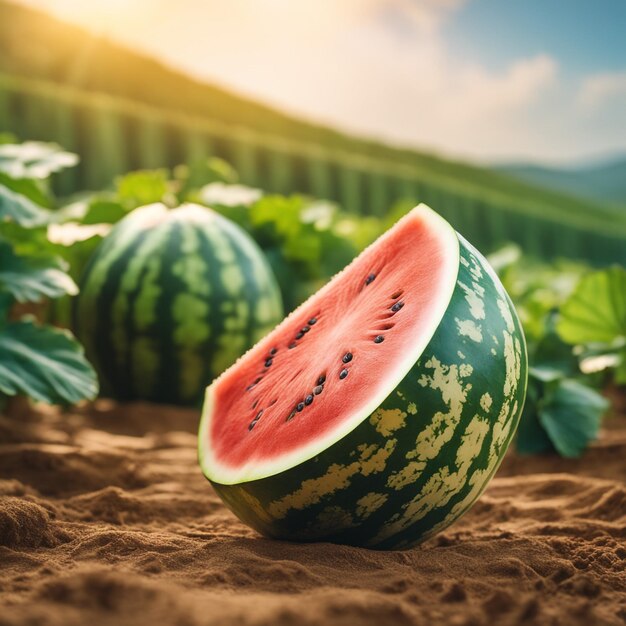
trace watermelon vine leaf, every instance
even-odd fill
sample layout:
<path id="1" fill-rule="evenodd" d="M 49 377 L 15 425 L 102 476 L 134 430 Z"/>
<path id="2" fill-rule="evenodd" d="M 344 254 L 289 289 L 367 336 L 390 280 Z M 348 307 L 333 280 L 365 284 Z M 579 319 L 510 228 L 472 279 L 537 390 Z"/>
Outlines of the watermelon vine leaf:
<path id="1" fill-rule="evenodd" d="M 609 404 L 607 400 L 595 391 L 573 379 L 560 379 L 544 399 L 538 413 L 538 417 L 550 440 L 554 447 L 561 456 L 572 458 L 580 456 L 590 442 L 596 439 L 598 434 L 602 416 L 607 409 Z"/>
<path id="2" fill-rule="evenodd" d="M 594 390 L 571 378 L 564 378 L 561 374 L 546 375 L 546 371 L 538 371 L 534 368 L 530 368 L 529 385 L 526 403 L 517 433 L 516 447 L 521 454 L 533 454 L 554 451 L 565 457 L 572 458 L 580 456 L 589 444 L 597 437 L 602 417 L 609 405 L 608 401 Z"/>
<path id="3" fill-rule="evenodd" d="M 53 200 L 49 190 L 48 175 L 75 164 L 78 158 L 55 145 L 30 142 L 23 144 L 0 144 L 0 396 L 23 394 L 35 400 L 51 403 L 73 403 L 85 398 L 94 398 L 98 391 L 97 375 L 85 358 L 81 346 L 69 332 L 51 326 L 37 325 L 30 316 L 15 317 L 19 314 L 14 304 L 18 302 L 38 302 L 44 299 L 77 294 L 78 288 L 66 271 L 66 264 L 52 255 L 59 248 L 48 239 L 46 227 L 58 220 L 59 215 L 48 210 Z"/>
<path id="4" fill-rule="evenodd" d="M 19 302 L 38 302 L 45 298 L 56 298 L 67 294 L 74 295 L 78 292 L 77 286 L 65 271 L 66 267 L 62 261 L 52 258 L 24 257 L 16 254 L 11 244 L 0 239 L 0 291 L 7 292 Z"/>
<path id="5" fill-rule="evenodd" d="M 169 205 L 174 197 L 172 190 L 173 186 L 169 178 L 169 171 L 165 169 L 157 169 L 155 170 L 138 170 L 117 178 L 115 182 L 117 200 L 128 210 L 157 202 L 163 202 Z"/>
<path id="6" fill-rule="evenodd" d="M 78 155 L 65 151 L 56 144 L 30 141 L 19 144 L 0 144 L 0 171 L 4 172 L 13 178 L 46 179 L 53 173 L 58 172 L 66 168 L 75 166 L 78 162 Z"/>
<path id="7" fill-rule="evenodd" d="M 48 180 L 26 179 L 16 179 L 12 178 L 0 170 L 0 184 L 8 188 L 14 192 L 26 197 L 37 205 L 44 208 L 49 209 L 52 207 L 52 199 L 48 187 Z"/>
<path id="8" fill-rule="evenodd" d="M 0 329 L 0 392 L 8 395 L 25 394 L 35 400 L 48 403 L 74 403 L 84 399 L 92 399 L 98 394 L 98 386 L 96 374 L 84 356 L 82 348 L 70 332 L 47 326 L 38 326 L 31 320 L 25 318 L 16 322 L 10 322 Z"/>
<path id="9" fill-rule="evenodd" d="M 16 192 L 11 189 L 6 185 L 0 184 L 0 223 L 4 221 L 13 221 L 24 227 L 30 228 L 45 224 L 49 219 L 49 213 L 41 206 L 34 202 L 26 196 Z"/>
<path id="10" fill-rule="evenodd" d="M 557 330 L 564 341 L 571 344 L 605 343 L 609 344 L 618 339 L 626 339 L 626 269 L 615 266 L 604 270 L 591 273 L 581 279 L 573 292 L 560 308 L 560 319 L 557 325 Z"/>
<path id="11" fill-rule="evenodd" d="M 589 372 L 609 368 L 615 368 L 615 381 L 621 384 L 626 384 L 626 269 L 616 266 L 603 270 L 594 272 L 582 277 L 574 291 L 561 307 L 557 331 L 562 339 L 569 344 L 580 346 L 581 368 Z"/>

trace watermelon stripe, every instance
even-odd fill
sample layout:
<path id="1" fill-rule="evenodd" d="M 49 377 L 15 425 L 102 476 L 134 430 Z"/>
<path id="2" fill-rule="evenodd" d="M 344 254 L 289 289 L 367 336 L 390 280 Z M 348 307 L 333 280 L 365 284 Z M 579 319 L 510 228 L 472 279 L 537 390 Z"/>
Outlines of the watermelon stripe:
<path id="1" fill-rule="evenodd" d="M 128 386 L 130 398 L 136 388 L 140 394 L 147 394 L 154 385 L 158 372 L 158 364 L 161 358 L 157 346 L 148 339 L 157 319 L 155 313 L 162 288 L 159 276 L 165 268 L 159 257 L 157 252 L 171 234 L 171 225 L 166 225 L 157 231 L 136 235 L 141 245 L 135 255 L 127 255 L 127 270 L 122 274 L 113 310 L 119 313 L 119 327 L 113 329 L 113 335 L 118 332 L 117 344 L 114 346 L 120 366 L 120 373 L 126 378 L 118 384 Z M 128 281 L 130 274 L 129 270 L 136 267 L 137 279 L 136 284 L 131 284 L 128 292 L 124 298 L 124 283 Z"/>
<path id="2" fill-rule="evenodd" d="M 179 374 L 180 364 L 177 358 L 172 332 L 168 333 L 159 333 L 158 327 L 176 329 L 172 308 L 172 299 L 183 287 L 172 274 L 172 261 L 180 256 L 180 247 L 182 240 L 182 228 L 179 223 L 174 222 L 169 225 L 169 234 L 164 247 L 160 252 L 160 256 L 169 262 L 163 262 L 158 284 L 164 286 L 160 296 L 154 306 L 155 322 L 151 335 L 155 336 L 158 332 L 158 351 L 159 355 L 157 378 L 153 387 L 145 390 L 136 387 L 140 397 L 152 397 L 158 390 L 159 396 L 164 402 L 175 404 L 181 393 L 179 383 Z"/>
<path id="3" fill-rule="evenodd" d="M 88 345 L 84 346 L 88 356 L 96 365 L 102 359 L 102 366 L 97 365 L 98 371 L 106 384 L 105 390 L 114 388 L 119 389 L 119 399 L 130 398 L 131 378 L 126 376 L 119 362 L 120 358 L 116 350 L 112 350 L 115 331 L 115 325 L 113 319 L 115 312 L 114 304 L 116 295 L 120 290 L 121 277 L 129 259 L 138 254 L 143 242 L 138 238 L 134 238 L 118 251 L 118 256 L 107 268 L 105 280 L 94 297 L 95 305 L 92 310 L 95 339 L 93 349 Z M 79 296 L 79 301 L 90 301 L 90 293 Z M 79 333 L 79 337 L 90 336 L 89 332 Z M 97 362 L 91 355 L 99 355 Z"/>
<path id="4" fill-rule="evenodd" d="M 172 325 L 176 329 L 173 336 L 175 348 L 172 362 L 180 365 L 176 375 L 182 396 L 187 400 L 191 400 L 200 386 L 211 377 L 208 368 L 207 343 L 212 331 L 205 320 L 212 315 L 210 264 L 212 262 L 211 251 L 201 251 L 202 240 L 196 228 L 191 224 L 180 223 L 181 233 L 180 249 L 177 254 L 178 258 L 171 267 L 171 279 L 164 279 L 165 284 L 177 285 L 171 295 L 173 320 Z"/>

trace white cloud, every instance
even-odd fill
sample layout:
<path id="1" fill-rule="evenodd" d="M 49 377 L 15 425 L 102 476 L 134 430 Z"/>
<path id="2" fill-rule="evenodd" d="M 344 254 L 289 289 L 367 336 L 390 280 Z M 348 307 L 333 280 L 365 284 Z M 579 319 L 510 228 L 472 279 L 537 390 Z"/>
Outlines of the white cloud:
<path id="1" fill-rule="evenodd" d="M 626 72 L 607 72 L 592 75 L 587 77 L 582 83 L 578 97 L 578 101 L 582 108 L 588 112 L 608 104 L 620 103 L 622 107 L 626 110 Z"/>
<path id="2" fill-rule="evenodd" d="M 596 104 L 616 101 L 625 94 L 626 74 L 607 74 L 589 77 L 579 93 L 561 77 L 557 60 L 546 54 L 530 54 L 495 72 L 468 59 L 451 57 L 443 32 L 443 24 L 467 0 L 319 0 L 299 3 L 292 0 L 178 0 L 174 7 L 170 0 L 115 0 L 115 4 L 129 5 L 116 16 L 107 0 L 22 0 L 52 9 L 53 5 L 67 18 L 103 29 L 102 21 L 94 17 L 98 6 L 105 4 L 110 15 L 106 28 L 111 37 L 155 55 L 201 79 L 213 81 L 296 114 L 303 115 L 354 132 L 411 145 L 477 158 L 562 158 L 626 146 L 626 119 L 616 105 L 599 120 Z"/>

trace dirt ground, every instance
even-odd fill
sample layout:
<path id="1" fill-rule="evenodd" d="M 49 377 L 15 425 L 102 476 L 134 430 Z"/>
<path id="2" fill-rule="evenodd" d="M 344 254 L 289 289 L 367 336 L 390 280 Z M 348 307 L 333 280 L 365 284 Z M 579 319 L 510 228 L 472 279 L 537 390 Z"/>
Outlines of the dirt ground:
<path id="1" fill-rule="evenodd" d="M 13 418 L 0 417 L 0 625 L 139 625 L 268 624 L 275 625 L 446 624 L 464 626 L 500 624 L 599 625 L 626 624 L 626 417 L 609 419 L 600 439 L 582 459 L 570 462 L 554 456 L 522 457 L 510 454 L 483 497 L 461 521 L 422 546 L 405 552 L 380 552 L 328 544 L 292 544 L 265 539 L 240 523 L 221 503 L 196 466 L 196 412 L 141 405 L 118 406 L 104 400 L 88 408 L 64 414 L 51 409 Z"/>

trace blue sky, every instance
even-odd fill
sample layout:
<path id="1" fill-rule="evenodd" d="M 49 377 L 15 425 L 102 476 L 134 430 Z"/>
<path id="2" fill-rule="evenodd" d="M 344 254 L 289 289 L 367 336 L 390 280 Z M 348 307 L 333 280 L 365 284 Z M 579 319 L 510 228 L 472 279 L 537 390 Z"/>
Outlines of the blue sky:
<path id="1" fill-rule="evenodd" d="M 624 70 L 626 66 L 626 1 L 620 0 L 472 0 L 459 8 L 443 26 L 443 36 L 449 43 L 452 54 L 460 57 L 468 55 L 487 67 L 499 70 L 517 58 L 540 53 L 548 54 L 560 60 L 565 73 L 573 75 L 612 70 Z"/>
<path id="2" fill-rule="evenodd" d="M 298 115 L 304 116 L 351 132 L 458 157 L 487 161 L 528 160 L 551 162 L 572 162 L 626 151 L 626 0 L 314 0 L 73 0 L 23 0 L 152 55 L 200 79 L 214 82 Z"/>

